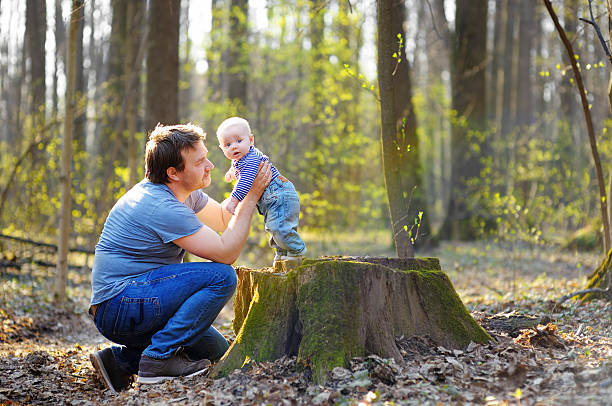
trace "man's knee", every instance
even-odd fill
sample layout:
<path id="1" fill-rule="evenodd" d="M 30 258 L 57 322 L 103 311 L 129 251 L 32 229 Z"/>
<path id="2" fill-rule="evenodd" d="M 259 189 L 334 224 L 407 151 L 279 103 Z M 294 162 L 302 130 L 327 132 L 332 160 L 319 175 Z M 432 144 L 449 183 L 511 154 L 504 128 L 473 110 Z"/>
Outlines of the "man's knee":
<path id="1" fill-rule="evenodd" d="M 217 271 L 220 276 L 220 283 L 223 287 L 229 294 L 233 294 L 236 288 L 237 284 L 237 275 L 235 270 L 232 266 L 224 264 L 218 264 L 218 269 Z"/>

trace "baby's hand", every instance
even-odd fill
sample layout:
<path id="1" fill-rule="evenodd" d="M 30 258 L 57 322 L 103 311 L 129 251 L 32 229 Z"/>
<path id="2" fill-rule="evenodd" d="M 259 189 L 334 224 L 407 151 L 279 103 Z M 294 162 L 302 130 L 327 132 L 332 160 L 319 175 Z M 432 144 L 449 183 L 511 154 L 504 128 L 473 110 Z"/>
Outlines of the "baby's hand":
<path id="1" fill-rule="evenodd" d="M 237 206 L 238 202 L 238 200 L 237 199 L 233 197 L 229 197 L 229 198 L 223 201 L 222 204 L 222 208 L 231 213 L 231 214 L 235 214 L 235 210 Z"/>
<path id="2" fill-rule="evenodd" d="M 225 174 L 225 181 L 229 183 L 230 182 L 234 180 L 235 180 L 235 178 L 234 173 L 232 169 L 229 169 Z"/>

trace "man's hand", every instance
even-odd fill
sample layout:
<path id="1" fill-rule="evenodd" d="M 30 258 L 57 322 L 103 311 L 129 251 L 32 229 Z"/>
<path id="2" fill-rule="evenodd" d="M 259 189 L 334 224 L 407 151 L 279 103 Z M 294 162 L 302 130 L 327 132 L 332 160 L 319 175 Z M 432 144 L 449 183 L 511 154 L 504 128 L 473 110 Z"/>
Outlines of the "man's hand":
<path id="1" fill-rule="evenodd" d="M 221 205 L 223 209 L 224 209 L 229 212 L 233 215 L 234 214 L 239 201 L 235 198 L 235 197 L 231 196 L 230 197 L 224 200 Z"/>
<path id="2" fill-rule="evenodd" d="M 225 181 L 229 183 L 236 179 L 234 173 L 233 169 L 231 167 L 225 174 Z"/>

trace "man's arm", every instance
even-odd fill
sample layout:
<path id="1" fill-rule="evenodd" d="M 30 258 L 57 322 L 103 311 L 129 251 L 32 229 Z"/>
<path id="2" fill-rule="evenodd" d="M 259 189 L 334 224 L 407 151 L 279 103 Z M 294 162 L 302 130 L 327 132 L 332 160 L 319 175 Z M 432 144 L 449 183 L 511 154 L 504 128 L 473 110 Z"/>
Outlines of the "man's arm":
<path id="1" fill-rule="evenodd" d="M 232 216 L 232 214 L 226 210 L 224 210 L 219 202 L 209 197 L 207 202 L 203 209 L 196 214 L 200 221 L 217 232 L 223 232 L 227 227 Z"/>
<path id="2" fill-rule="evenodd" d="M 174 240 L 174 243 L 189 252 L 203 258 L 222 263 L 231 264 L 238 258 L 247 238 L 253 213 L 258 200 L 272 178 L 272 171 L 269 163 L 263 163 L 249 192 L 238 207 L 236 213 L 229 222 L 223 234 L 219 235 L 212 229 L 206 225 L 201 228 L 194 234 Z"/>

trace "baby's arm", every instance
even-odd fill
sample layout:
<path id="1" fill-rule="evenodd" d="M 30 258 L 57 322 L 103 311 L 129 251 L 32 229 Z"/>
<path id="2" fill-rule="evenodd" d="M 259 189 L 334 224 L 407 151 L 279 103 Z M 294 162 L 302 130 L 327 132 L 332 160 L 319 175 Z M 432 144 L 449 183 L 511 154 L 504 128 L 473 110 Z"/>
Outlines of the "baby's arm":
<path id="1" fill-rule="evenodd" d="M 249 191 L 258 172 L 259 168 L 259 159 L 256 155 L 248 156 L 247 154 L 247 159 L 244 163 L 239 170 L 240 177 L 235 185 L 231 196 L 235 198 L 239 201 L 242 201 Z"/>
<path id="2" fill-rule="evenodd" d="M 225 181 L 229 183 L 230 182 L 236 179 L 234 172 L 233 167 L 229 167 L 231 168 L 225 173 Z"/>

